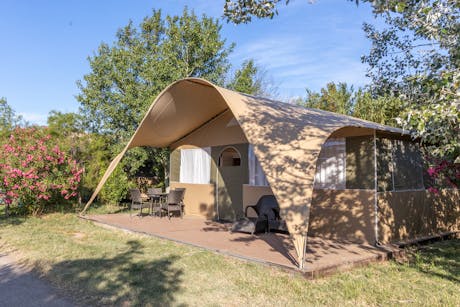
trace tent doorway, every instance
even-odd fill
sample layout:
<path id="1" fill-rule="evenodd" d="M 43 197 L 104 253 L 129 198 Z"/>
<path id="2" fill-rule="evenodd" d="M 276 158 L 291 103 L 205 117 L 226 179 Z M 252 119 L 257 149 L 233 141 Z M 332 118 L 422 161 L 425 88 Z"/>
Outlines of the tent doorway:
<path id="1" fill-rule="evenodd" d="M 243 211 L 242 194 L 243 184 L 245 184 L 247 180 L 247 159 L 246 155 L 241 155 L 247 151 L 247 144 L 237 144 L 239 145 L 225 146 L 219 146 L 213 149 L 213 160 L 215 161 L 216 169 L 216 207 L 219 220 L 234 221 L 242 216 Z"/>

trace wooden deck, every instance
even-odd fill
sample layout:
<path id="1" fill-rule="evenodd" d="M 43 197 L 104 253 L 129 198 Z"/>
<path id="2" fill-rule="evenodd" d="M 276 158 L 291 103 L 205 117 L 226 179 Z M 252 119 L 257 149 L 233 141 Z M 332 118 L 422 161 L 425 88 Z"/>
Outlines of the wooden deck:
<path id="1" fill-rule="evenodd" d="M 120 229 L 170 240 L 203 248 L 227 255 L 243 259 L 281 267 L 288 269 L 297 270 L 296 253 L 293 245 L 288 235 L 275 233 L 253 235 L 242 233 L 233 233 L 229 231 L 231 224 L 221 223 L 187 215 L 183 218 L 164 218 L 145 216 L 141 218 L 136 216 L 131 217 L 127 214 L 107 214 L 105 215 L 93 215 L 82 217 L 88 220 L 104 225 Z M 309 277 L 324 275 L 355 266 L 383 260 L 387 258 L 389 252 L 366 244 L 354 244 L 347 242 L 341 242 L 312 237 L 308 237 L 305 268 L 302 273 Z"/>

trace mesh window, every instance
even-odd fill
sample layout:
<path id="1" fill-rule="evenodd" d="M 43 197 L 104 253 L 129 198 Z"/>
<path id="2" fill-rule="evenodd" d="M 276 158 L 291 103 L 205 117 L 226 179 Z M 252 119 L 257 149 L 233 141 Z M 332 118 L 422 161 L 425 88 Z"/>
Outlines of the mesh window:
<path id="1" fill-rule="evenodd" d="M 393 143 L 394 177 L 394 189 L 398 190 L 419 189 L 423 189 L 423 167 L 421 155 L 416 144 L 412 142 L 398 140 L 394 140 Z"/>
<path id="2" fill-rule="evenodd" d="M 409 141 L 384 138 L 377 138 L 377 168 L 378 190 L 379 192 L 399 190 L 408 190 L 423 189 L 423 161 L 417 144 Z"/>
<path id="3" fill-rule="evenodd" d="M 384 138 L 379 138 L 376 140 L 377 150 L 377 169 L 378 191 L 380 192 L 389 191 L 393 190 L 393 146 L 392 140 Z"/>
<path id="4" fill-rule="evenodd" d="M 374 189 L 375 185 L 374 178 L 374 147 L 373 136 L 360 136 L 356 137 L 350 137 L 346 138 L 346 189 Z"/>

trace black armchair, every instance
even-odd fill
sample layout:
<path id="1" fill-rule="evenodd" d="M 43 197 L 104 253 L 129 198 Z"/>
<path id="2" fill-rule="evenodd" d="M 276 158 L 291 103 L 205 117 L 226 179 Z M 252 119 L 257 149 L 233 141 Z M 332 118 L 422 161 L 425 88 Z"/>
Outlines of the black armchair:
<path id="1" fill-rule="evenodd" d="M 255 205 L 247 206 L 245 210 L 245 219 L 237 222 L 232 226 L 232 231 L 248 232 L 252 234 L 259 232 L 269 232 L 273 229 L 278 230 L 281 224 L 284 224 L 280 217 L 279 210 L 279 206 L 276 199 L 273 195 L 262 195 L 259 199 Z M 249 210 L 251 209 L 256 213 L 256 217 L 252 217 L 248 216 Z"/>

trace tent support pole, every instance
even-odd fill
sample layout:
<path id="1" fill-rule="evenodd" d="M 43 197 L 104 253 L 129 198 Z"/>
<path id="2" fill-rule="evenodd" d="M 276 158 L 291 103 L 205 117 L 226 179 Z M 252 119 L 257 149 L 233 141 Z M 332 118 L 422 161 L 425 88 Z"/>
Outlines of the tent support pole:
<path id="1" fill-rule="evenodd" d="M 299 258 L 299 268 L 300 270 L 304 270 L 305 264 L 306 247 L 307 245 L 307 235 L 306 233 L 303 239 L 302 249 L 302 253 L 300 257 Z"/>
<path id="2" fill-rule="evenodd" d="M 216 206 L 217 220 L 220 220 L 219 205 L 219 171 L 217 163 L 216 166 L 216 174 L 215 189 L 216 191 L 215 196 Z"/>
<path id="3" fill-rule="evenodd" d="M 378 232 L 378 190 L 377 169 L 377 148 L 376 135 L 376 131 L 374 128 L 374 181 L 374 223 L 375 223 L 374 227 L 375 241 L 375 245 L 379 245 Z"/>

